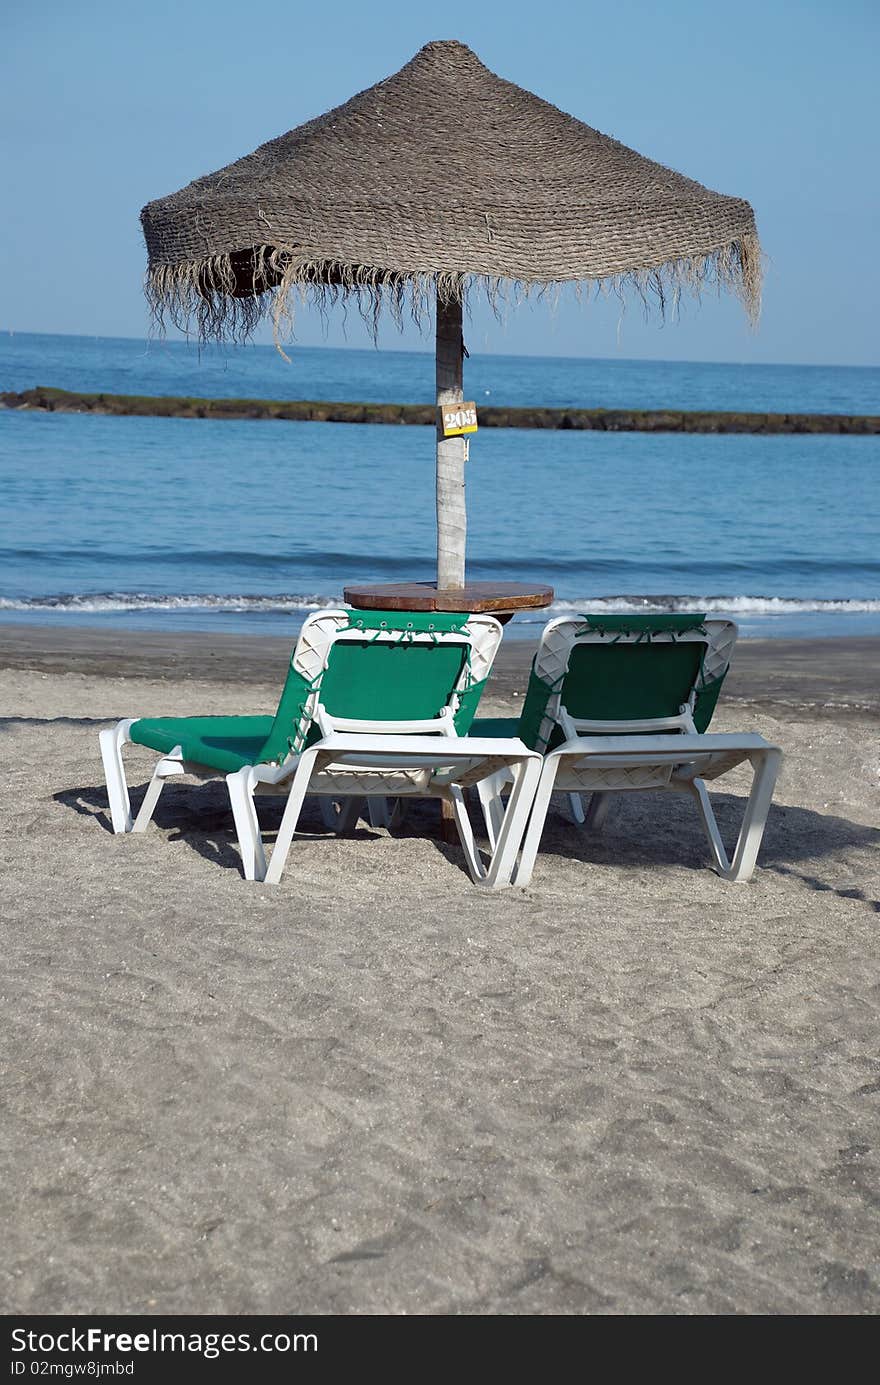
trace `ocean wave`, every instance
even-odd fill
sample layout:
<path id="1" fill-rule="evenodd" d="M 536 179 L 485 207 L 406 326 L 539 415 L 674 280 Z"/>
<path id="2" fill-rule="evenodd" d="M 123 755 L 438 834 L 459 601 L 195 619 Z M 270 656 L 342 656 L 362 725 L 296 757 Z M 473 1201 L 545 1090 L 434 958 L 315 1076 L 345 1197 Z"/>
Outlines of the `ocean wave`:
<path id="1" fill-rule="evenodd" d="M 242 549 L 185 549 L 155 548 L 143 544 L 136 547 L 113 549 L 94 545 L 43 547 L 0 547 L 0 562 L 11 563 L 88 562 L 98 569 L 124 565 L 130 569 L 133 563 L 150 568 L 207 568 L 222 572 L 230 569 L 268 573 L 279 571 L 290 573 L 301 567 L 327 574 L 328 583 L 339 572 L 361 571 L 368 579 L 376 577 L 378 567 L 392 575 L 400 574 L 410 577 L 413 571 L 431 571 L 431 559 L 421 555 L 383 555 L 379 561 L 375 555 L 363 552 L 327 551 L 287 553 L 280 545 L 277 551 Z M 492 563 L 475 560 L 472 566 L 494 571 Z"/>
<path id="2" fill-rule="evenodd" d="M 206 610 L 235 613 L 252 612 L 286 613 L 331 608 L 342 604 L 342 598 L 322 595 L 260 595 L 196 593 L 162 595 L 142 593 L 111 592 L 107 593 L 77 593 L 19 599 L 0 597 L 0 611 L 94 613 L 105 613 L 135 611 L 193 611 Z"/>
<path id="3" fill-rule="evenodd" d="M 0 611 L 36 612 L 103 613 L 149 611 L 207 611 L 236 613 L 257 612 L 282 614 L 330 608 L 344 604 L 340 595 L 319 594 L 239 594 L 193 593 L 163 594 L 135 592 L 92 592 L 22 598 L 0 597 Z M 557 599 L 550 609 L 523 612 L 522 620 L 544 623 L 551 614 L 562 614 L 573 611 L 612 614 L 702 613 L 751 616 L 771 615 L 880 613 L 880 598 L 804 598 L 746 595 L 633 595 L 585 596 L 575 600 Z"/>
<path id="4" fill-rule="evenodd" d="M 0 564 L 90 563 L 95 571 L 137 567 L 153 569 L 207 569 L 219 574 L 235 572 L 234 581 L 259 581 L 258 574 L 286 574 L 290 581 L 299 569 L 312 575 L 302 581 L 326 581 L 328 585 L 344 574 L 346 579 L 393 580 L 399 576 L 412 580 L 414 573 L 430 574 L 434 559 L 424 553 L 385 553 L 378 559 L 375 552 L 334 550 L 285 552 L 281 539 L 275 549 L 213 549 L 150 547 L 102 548 L 100 544 L 49 547 L 31 546 L 0 547 Z M 567 558 L 557 554 L 534 553 L 527 562 L 532 578 L 558 583 L 565 577 L 569 586 L 600 580 L 609 586 L 651 580 L 644 575 L 646 566 L 665 575 L 652 580 L 737 583 L 753 580 L 753 559 L 726 559 L 718 555 L 702 560 L 695 557 L 653 553 L 650 559 L 622 555 Z M 875 581 L 880 573 L 880 561 L 873 557 L 840 555 L 832 557 L 790 556 L 763 556 L 759 563 L 769 582 L 783 586 L 795 574 L 819 585 L 847 579 Z M 470 574 L 514 580 L 520 568 L 499 555 L 467 558 Z"/>
<path id="5" fill-rule="evenodd" d="M 732 615 L 759 615 L 825 613 L 880 613 L 880 599 L 864 598 L 797 598 L 745 595 L 717 596 L 666 595 L 646 596 L 628 595 L 612 597 L 586 597 L 575 601 L 558 600 L 553 603 L 553 610 L 561 613 L 569 611 L 614 614 L 698 613 Z"/>

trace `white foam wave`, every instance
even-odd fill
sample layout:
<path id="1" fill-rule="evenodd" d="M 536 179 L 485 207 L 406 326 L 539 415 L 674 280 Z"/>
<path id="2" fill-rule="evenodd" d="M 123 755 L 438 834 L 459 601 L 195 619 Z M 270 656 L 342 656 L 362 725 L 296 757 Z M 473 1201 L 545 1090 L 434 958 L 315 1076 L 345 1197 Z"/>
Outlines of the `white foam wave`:
<path id="1" fill-rule="evenodd" d="M 82 613 L 189 611 L 291 613 L 334 607 L 343 604 L 341 596 L 318 594 L 227 594 L 205 593 L 157 594 L 130 592 L 74 593 L 28 598 L 9 598 L 0 596 L 0 611 Z M 835 614 L 880 613 L 880 598 L 813 599 L 743 595 L 719 596 L 681 595 L 627 595 L 610 597 L 588 596 L 575 600 L 559 599 L 552 604 L 551 613 L 559 614 L 570 611 L 615 614 L 700 613 L 747 616 L 799 615 L 812 613 Z M 527 620 L 545 622 L 549 614 L 547 609 L 522 613 Z"/>
<path id="2" fill-rule="evenodd" d="M 736 595 L 732 596 L 608 597 L 585 597 L 576 601 L 558 600 L 553 603 L 553 610 L 618 614 L 699 613 L 733 615 L 773 615 L 819 613 L 880 613 L 880 599 L 811 599 Z"/>
<path id="3" fill-rule="evenodd" d="M 175 594 L 162 596 L 142 593 L 98 593 L 94 594 L 67 594 L 42 598 L 16 599 L 0 597 L 0 611 L 45 611 L 78 613 L 106 613 L 130 611 L 160 611 L 211 610 L 221 612 L 299 612 L 342 605 L 341 598 L 318 595 L 265 595 Z"/>

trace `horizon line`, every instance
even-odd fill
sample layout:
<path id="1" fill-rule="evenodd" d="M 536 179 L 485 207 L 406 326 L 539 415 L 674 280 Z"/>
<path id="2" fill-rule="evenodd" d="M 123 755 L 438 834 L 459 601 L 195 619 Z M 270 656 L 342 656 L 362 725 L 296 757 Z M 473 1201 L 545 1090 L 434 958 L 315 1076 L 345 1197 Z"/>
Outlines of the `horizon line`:
<path id="1" fill-rule="evenodd" d="M 858 363 L 783 361 L 758 361 L 719 359 L 696 359 L 689 357 L 627 357 L 515 352 L 475 351 L 472 355 L 505 359 L 587 361 L 628 364 L 711 365 L 781 368 L 878 370 L 880 363 Z M 137 342 L 147 346 L 181 345 L 201 350 L 221 349 L 228 352 L 259 347 L 278 352 L 273 342 L 248 341 L 244 342 L 200 342 L 184 336 L 165 336 L 110 334 L 79 332 L 48 332 L 2 326 L 0 336 L 67 337 L 80 340 Z M 382 347 L 375 345 L 353 346 L 312 345 L 289 343 L 290 350 L 329 351 L 354 351 L 366 353 L 434 356 L 434 348 Z"/>

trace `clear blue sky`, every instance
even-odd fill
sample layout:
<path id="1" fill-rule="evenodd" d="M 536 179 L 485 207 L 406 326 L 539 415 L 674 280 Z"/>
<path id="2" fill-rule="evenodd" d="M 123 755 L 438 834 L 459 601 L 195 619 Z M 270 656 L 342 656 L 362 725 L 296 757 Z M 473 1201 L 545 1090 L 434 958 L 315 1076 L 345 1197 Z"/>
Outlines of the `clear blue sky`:
<path id="1" fill-rule="evenodd" d="M 493 69 L 640 151 L 713 187 L 751 200 L 768 259 L 763 325 L 753 336 L 737 303 L 708 297 L 676 323 L 645 322 L 635 301 L 622 318 L 615 302 L 586 306 L 564 299 L 554 313 L 544 304 L 517 309 L 502 327 L 480 309 L 467 334 L 472 350 L 543 354 L 868 364 L 880 361 L 880 295 L 877 65 L 880 17 L 877 0 L 742 0 L 730 7 L 706 0 L 570 0 L 527 5 L 510 0 L 450 0 L 434 7 L 390 0 L 338 0 L 333 6 L 232 4 L 229 0 L 43 0 L 8 0 L 0 59 L 3 214 L 0 218 L 0 329 L 141 337 L 148 329 L 141 284 L 145 259 L 138 218 L 142 204 L 228 162 L 395 71 L 430 38 L 459 38 Z M 319 318 L 301 314 L 296 335 L 303 344 L 343 343 L 342 317 L 333 317 L 326 338 Z M 387 329 L 382 344 L 429 347 L 429 341 Z M 370 345 L 358 321 L 349 319 L 348 345 Z"/>

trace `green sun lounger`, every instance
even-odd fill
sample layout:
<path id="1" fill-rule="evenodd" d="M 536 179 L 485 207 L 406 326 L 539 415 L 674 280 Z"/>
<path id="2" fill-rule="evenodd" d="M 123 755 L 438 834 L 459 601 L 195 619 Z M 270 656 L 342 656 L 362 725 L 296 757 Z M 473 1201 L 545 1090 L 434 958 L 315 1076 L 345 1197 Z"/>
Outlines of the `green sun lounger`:
<path id="1" fill-rule="evenodd" d="M 99 734 L 114 833 L 145 831 L 168 776 L 190 774 L 201 779 L 226 778 L 246 878 L 278 883 L 307 793 L 334 803 L 418 796 L 449 800 L 473 881 L 493 887 L 508 884 L 540 772 L 540 756 L 515 737 L 472 738 L 467 735 L 501 638 L 501 627 L 493 617 L 335 610 L 313 613 L 303 626 L 274 716 L 127 718 Z M 499 823 L 490 863 L 485 867 L 475 846 L 462 791 L 501 771 L 515 782 L 507 812 Z M 160 754 L 137 817 L 132 816 L 122 757 L 123 745 L 134 742 Z M 267 864 L 254 801 L 257 792 L 281 793 L 288 799 L 271 859 Z M 343 811 L 336 820 L 342 827 L 351 822 L 351 811 Z"/>
<path id="2" fill-rule="evenodd" d="M 763 835 L 782 752 L 757 735 L 728 735 L 707 733 L 738 633 L 735 624 L 694 615 L 611 616 L 580 615 L 553 620 L 545 627 L 533 665 L 521 715 L 518 720 L 475 720 L 474 735 L 518 736 L 545 759 L 514 882 L 525 886 L 530 880 L 552 793 L 566 791 L 576 820 L 597 831 L 601 826 L 613 792 L 653 789 L 689 793 L 698 807 L 717 872 L 731 881 L 750 879 Z M 753 782 L 734 854 L 728 858 L 705 785 L 746 760 L 754 768 Z M 478 786 L 490 841 L 496 837 L 502 811 L 503 772 Z M 588 812 L 583 811 L 581 794 L 591 794 Z"/>

